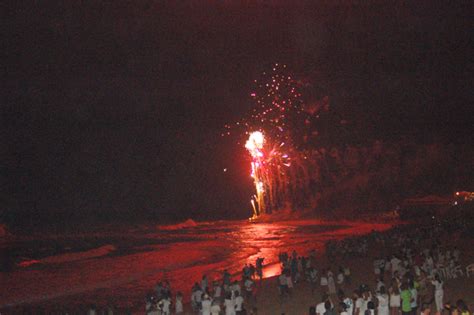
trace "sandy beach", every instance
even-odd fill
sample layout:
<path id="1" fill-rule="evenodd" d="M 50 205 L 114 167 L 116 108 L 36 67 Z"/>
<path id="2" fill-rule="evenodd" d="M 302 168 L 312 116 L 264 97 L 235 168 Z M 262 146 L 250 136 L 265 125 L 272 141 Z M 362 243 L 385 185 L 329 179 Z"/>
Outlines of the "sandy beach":
<path id="1" fill-rule="evenodd" d="M 260 282 L 256 280 L 255 291 L 257 299 L 251 302 L 243 302 L 247 310 L 257 308 L 259 314 L 266 314 L 270 315 L 281 314 L 291 315 L 308 314 L 308 308 L 321 302 L 322 292 L 318 284 L 316 291 L 312 295 L 309 283 L 303 280 L 295 284 L 290 297 L 281 298 L 279 293 L 277 276 L 281 269 L 277 262 L 264 268 L 264 272 L 268 277 Z M 329 260 L 324 250 L 318 250 L 315 266 L 318 270 L 330 268 L 336 273 L 338 266 L 350 267 L 351 272 L 352 284 L 344 284 L 337 288 L 342 289 L 349 295 L 361 284 L 367 284 L 370 288 L 374 288 L 376 278 L 373 268 L 373 260 L 381 256 L 386 256 L 392 253 L 393 249 L 389 246 L 383 246 L 377 243 L 362 233 L 358 236 L 361 240 L 368 239 L 368 252 L 361 257 L 347 257 L 343 259 L 337 259 Z M 1 314 L 22 314 L 25 309 L 31 309 L 33 314 L 43 314 L 41 309 L 45 310 L 44 314 L 64 314 L 65 309 L 69 311 L 74 310 L 74 314 L 86 313 L 87 307 L 85 303 L 80 303 L 80 300 L 91 300 L 89 292 L 66 297 L 67 301 L 73 299 L 83 305 L 83 309 L 76 312 L 76 308 L 64 306 L 64 300 L 60 297 L 52 298 L 45 301 L 26 305 L 20 305 L 13 308 L 3 310 Z M 445 284 L 445 296 L 444 301 L 454 303 L 461 298 L 467 303 L 470 308 L 474 310 L 474 274 L 469 277 L 465 274 L 454 279 L 446 279 Z M 457 232 L 448 237 L 443 238 L 441 248 L 445 250 L 457 246 L 461 252 L 460 266 L 465 272 L 465 267 L 474 262 L 474 251 L 472 238 L 463 238 Z M 114 311 L 114 315 L 129 312 L 133 314 L 145 314 L 145 304 L 129 303 L 128 310 L 123 307 L 127 300 L 127 294 L 122 294 L 109 301 L 113 305 L 123 305 Z M 185 296 L 185 314 L 194 314 L 189 303 L 189 297 Z M 392 225 L 397 229 L 411 229 L 398 222 Z M 298 254 L 306 256 L 310 253 L 300 248 Z M 220 276 L 216 273 L 209 277 L 214 281 Z M 277 257 L 265 257 L 270 261 L 275 261 Z M 390 229 L 379 233 L 391 233 Z M 241 278 L 237 273 L 233 279 Z M 196 274 L 196 279 L 202 275 Z M 334 295 L 333 300 L 338 301 Z"/>
<path id="2" fill-rule="evenodd" d="M 312 295 L 310 285 L 306 282 L 296 284 L 291 298 L 286 298 L 281 301 L 277 286 L 277 277 L 273 278 L 265 279 L 262 284 L 258 289 L 258 302 L 256 306 L 258 309 L 258 314 L 269 315 L 282 314 L 293 315 L 308 314 L 308 310 L 310 306 L 314 306 L 321 302 L 322 291 L 318 290 Z M 373 270 L 372 263 L 383 249 L 375 247 L 371 249 L 366 257 L 358 257 L 342 260 L 330 263 L 327 258 L 323 256 L 318 260 L 318 264 L 323 268 L 332 266 L 333 270 L 339 265 L 348 266 L 352 272 L 352 285 L 345 285 L 341 288 L 347 293 L 350 293 L 361 284 L 368 284 L 372 289 L 375 285 L 375 281 L 376 277 Z M 474 309 L 474 274 L 469 277 L 465 275 L 454 279 L 445 280 L 445 296 L 444 301 L 454 303 L 459 299 L 463 299 L 468 305 L 471 311 Z M 464 268 L 468 265 L 474 262 L 474 242 L 472 239 L 466 240 L 459 239 L 455 240 L 447 240 L 445 246 L 457 246 L 464 254 L 460 265 Z"/>

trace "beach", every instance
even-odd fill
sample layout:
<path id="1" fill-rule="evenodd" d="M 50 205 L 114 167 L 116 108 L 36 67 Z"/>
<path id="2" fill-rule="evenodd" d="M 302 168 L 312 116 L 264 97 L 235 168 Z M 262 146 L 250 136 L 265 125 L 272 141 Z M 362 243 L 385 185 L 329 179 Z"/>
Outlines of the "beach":
<path id="1" fill-rule="evenodd" d="M 317 249 L 315 267 L 319 270 L 330 268 L 336 273 L 338 266 L 350 267 L 352 282 L 337 287 L 349 294 L 361 284 L 366 284 L 373 289 L 376 278 L 374 273 L 373 262 L 376 258 L 390 254 L 393 249 L 389 246 L 382 245 L 374 241 L 372 231 L 377 230 L 378 235 L 389 233 L 391 229 L 410 229 L 401 222 L 383 223 L 376 224 L 365 222 L 345 222 L 338 226 L 327 223 L 306 221 L 302 222 L 270 223 L 245 225 L 248 233 L 253 234 L 256 240 L 247 240 L 246 246 L 253 242 L 252 251 L 240 252 L 239 260 L 233 255 L 231 261 L 254 263 L 257 257 L 265 256 L 264 280 L 256 281 L 255 290 L 256 302 L 245 301 L 244 304 L 248 310 L 256 308 L 259 314 L 307 314 L 309 308 L 321 302 L 322 292 L 318 285 L 313 294 L 307 281 L 302 280 L 295 284 L 290 297 L 280 297 L 277 277 L 281 271 L 277 256 L 279 252 L 296 250 L 297 254 L 307 256 L 312 249 Z M 240 279 L 240 271 L 244 264 L 227 265 L 215 260 L 204 267 L 192 263 L 202 258 L 202 252 L 186 250 L 185 255 L 173 251 L 175 260 L 183 256 L 188 258 L 190 263 L 169 273 L 157 272 L 152 266 L 161 262 L 165 265 L 174 264 L 172 256 L 163 254 L 163 248 L 158 248 L 162 255 L 160 259 L 154 258 L 147 269 L 141 269 L 143 273 L 139 275 L 132 270 L 119 270 L 124 276 L 120 278 L 111 278 L 101 286 L 97 286 L 93 280 L 99 272 L 105 273 L 104 266 L 89 274 L 75 274 L 75 281 L 85 283 L 88 278 L 89 287 L 78 285 L 67 290 L 49 291 L 48 286 L 55 281 L 60 284 L 62 279 L 56 278 L 53 282 L 43 281 L 44 295 L 39 294 L 30 288 L 22 289 L 32 293 L 29 297 L 21 294 L 22 287 L 16 287 L 17 293 L 13 290 L 9 291 L 10 296 L 21 296 L 23 300 L 17 298 L 18 304 L 2 309 L 2 314 L 16 314 L 25 309 L 39 310 L 43 309 L 52 314 L 61 314 L 68 310 L 81 310 L 85 312 L 90 304 L 94 303 L 99 308 L 112 304 L 117 315 L 127 312 L 134 314 L 145 314 L 144 296 L 153 291 L 155 282 L 165 279 L 175 279 L 176 283 L 170 282 L 174 295 L 178 285 L 187 285 L 188 290 L 194 282 L 198 282 L 203 274 L 207 274 L 210 281 L 220 279 L 222 270 L 226 268 L 232 271 L 233 279 Z M 445 302 L 455 303 L 456 299 L 463 298 L 472 309 L 474 305 L 474 274 L 469 277 L 464 273 L 455 279 L 446 279 L 445 284 Z M 361 240 L 367 240 L 368 250 L 363 256 L 358 255 L 341 258 L 329 259 L 324 244 L 328 241 L 339 241 L 357 236 Z M 464 238 L 455 233 L 449 238 L 445 238 L 441 248 L 459 247 L 461 254 L 460 264 L 462 270 L 474 261 L 473 240 Z M 108 251 L 105 257 L 89 257 L 83 262 L 74 262 L 73 266 L 94 263 L 97 268 L 101 266 L 100 262 L 107 256 L 109 265 L 115 262 Z M 143 258 L 144 253 L 135 253 L 139 256 L 127 255 L 120 259 L 126 259 L 123 264 L 133 266 L 132 261 Z M 188 291 L 185 291 L 185 314 L 196 314 L 191 311 Z M 41 269 L 23 269 L 23 276 L 27 277 L 33 274 L 41 274 Z M 218 241 L 210 242 L 205 236 L 207 246 L 215 247 L 219 245 Z M 274 248 L 273 240 L 278 240 L 280 247 Z M 112 246 L 101 248 L 107 251 L 115 250 Z M 71 279 L 63 274 L 66 285 Z M 317 233 L 311 232 L 315 226 L 319 226 Z M 97 255 L 101 252 L 96 250 L 88 253 Z M 283 226 L 287 234 L 280 234 Z M 63 260 L 71 256 L 63 256 L 57 259 Z M 262 231 L 260 236 L 255 235 L 255 231 Z M 317 235 L 317 244 L 316 238 L 312 238 L 308 235 Z M 27 282 L 27 278 L 19 281 Z M 171 229 L 165 229 L 167 234 Z M 51 273 L 57 272 L 52 269 Z"/>

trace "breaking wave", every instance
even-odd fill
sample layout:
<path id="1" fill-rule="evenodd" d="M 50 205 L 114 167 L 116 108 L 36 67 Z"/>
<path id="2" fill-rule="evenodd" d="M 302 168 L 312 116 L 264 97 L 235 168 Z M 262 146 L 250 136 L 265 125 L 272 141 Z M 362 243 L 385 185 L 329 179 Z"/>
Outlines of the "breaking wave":
<path id="1" fill-rule="evenodd" d="M 190 219 L 189 219 L 185 221 L 174 225 L 168 225 L 158 226 L 158 229 L 161 230 L 177 230 L 196 227 L 199 225 L 194 220 Z"/>
<path id="2" fill-rule="evenodd" d="M 37 264 L 49 264 L 62 263 L 82 260 L 94 258 L 104 256 L 116 250 L 116 247 L 112 245 L 105 245 L 100 247 L 86 251 L 80 252 L 68 253 L 46 257 L 38 260 L 26 260 L 19 263 L 18 265 L 22 267 L 26 267 Z"/>

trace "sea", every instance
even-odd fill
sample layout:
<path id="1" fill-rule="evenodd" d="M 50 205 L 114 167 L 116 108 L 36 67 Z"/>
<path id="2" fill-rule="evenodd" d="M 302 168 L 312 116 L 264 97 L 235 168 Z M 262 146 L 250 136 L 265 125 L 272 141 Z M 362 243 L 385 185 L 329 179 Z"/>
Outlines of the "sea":
<path id="1" fill-rule="evenodd" d="M 223 271 L 227 270 L 237 277 L 245 264 L 254 264 L 258 257 L 264 258 L 264 278 L 279 275 L 278 253 L 295 251 L 300 255 L 306 255 L 313 249 L 320 255 L 324 254 L 325 243 L 330 240 L 346 238 L 389 229 L 392 225 L 388 223 L 372 223 L 352 221 L 333 222 L 314 219 L 253 223 L 246 220 L 230 221 L 196 222 L 191 219 L 176 225 L 147 224 L 143 225 L 119 226 L 109 225 L 83 232 L 42 233 L 20 236 L 12 236 L 1 241 L 2 252 L 15 258 L 10 270 L 0 272 L 0 312 L 8 315 L 8 310 L 39 306 L 49 309 L 69 309 L 82 308 L 93 303 L 99 307 L 112 304 L 116 309 L 144 309 L 145 298 L 160 281 L 169 280 L 173 292 L 181 291 L 185 296 L 184 300 L 189 302 L 190 288 L 206 274 L 210 281 L 221 279 Z"/>

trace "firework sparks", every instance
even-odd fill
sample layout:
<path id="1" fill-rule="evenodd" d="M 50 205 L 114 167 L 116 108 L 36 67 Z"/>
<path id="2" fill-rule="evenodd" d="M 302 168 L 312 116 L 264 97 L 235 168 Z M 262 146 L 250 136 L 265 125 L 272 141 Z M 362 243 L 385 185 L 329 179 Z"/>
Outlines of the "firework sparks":
<path id="1" fill-rule="evenodd" d="M 250 115 L 232 124 L 225 125 L 226 130 L 221 135 L 228 136 L 233 128 L 243 129 L 248 136 L 245 145 L 252 159 L 251 164 L 251 176 L 254 182 L 256 194 L 251 201 L 255 217 L 268 212 L 285 207 L 293 201 L 300 192 L 304 190 L 307 182 L 305 166 L 302 162 L 304 154 L 301 149 L 308 133 L 308 122 L 314 113 L 306 110 L 301 91 L 304 87 L 301 81 L 296 80 L 285 65 L 276 63 L 271 66 L 270 70 L 262 73 L 260 77 L 254 81 L 254 87 L 249 94 L 255 105 Z M 232 132 L 237 135 L 243 132 Z"/>

